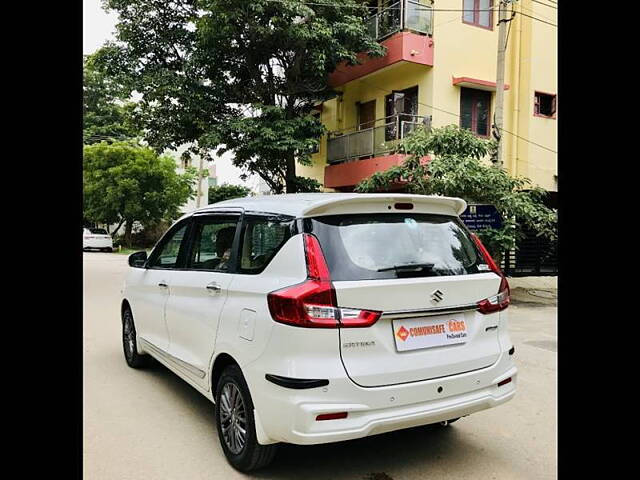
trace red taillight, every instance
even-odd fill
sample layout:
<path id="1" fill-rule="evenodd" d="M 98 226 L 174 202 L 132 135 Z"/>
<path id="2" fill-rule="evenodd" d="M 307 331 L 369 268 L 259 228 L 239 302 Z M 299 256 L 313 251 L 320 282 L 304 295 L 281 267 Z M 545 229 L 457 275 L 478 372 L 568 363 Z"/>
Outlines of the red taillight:
<path id="1" fill-rule="evenodd" d="M 491 271 L 496 273 L 501 276 L 503 276 L 502 272 L 498 266 L 492 258 L 490 254 L 486 248 L 482 243 L 477 235 L 471 234 L 472 237 L 481 252 L 481 253 L 489 267 Z"/>
<path id="2" fill-rule="evenodd" d="M 330 282 L 330 273 L 321 248 L 319 242 L 316 237 L 310 234 L 303 234 L 303 237 L 308 277 L 310 279 L 325 281 Z"/>
<path id="3" fill-rule="evenodd" d="M 348 412 L 339 412 L 335 413 L 321 414 L 316 417 L 316 421 L 328 420 L 339 419 L 347 418 L 348 414 Z"/>
<path id="4" fill-rule="evenodd" d="M 481 300 L 478 304 L 478 312 L 485 314 L 501 311 L 507 308 L 510 302 L 510 288 L 506 278 L 487 250 L 478 237 L 472 233 L 472 237 L 489 267 L 491 271 L 492 271 L 501 277 L 501 281 L 497 295 Z"/>
<path id="5" fill-rule="evenodd" d="M 345 308 L 338 308 L 335 291 L 331 282 L 329 270 L 317 238 L 310 234 L 304 233 L 303 237 L 307 270 L 307 280 L 303 283 L 269 293 L 267 298 L 269 309 L 273 319 L 278 322 L 301 327 L 318 328 L 357 327 L 366 327 L 374 324 L 379 318 L 382 313 L 365 310 Z"/>

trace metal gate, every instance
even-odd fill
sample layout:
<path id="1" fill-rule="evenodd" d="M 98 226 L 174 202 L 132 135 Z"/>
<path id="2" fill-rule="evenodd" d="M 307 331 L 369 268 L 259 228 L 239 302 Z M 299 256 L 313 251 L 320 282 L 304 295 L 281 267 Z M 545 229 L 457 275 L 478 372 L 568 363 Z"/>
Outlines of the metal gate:
<path id="1" fill-rule="evenodd" d="M 503 270 L 506 275 L 514 277 L 529 276 L 554 276 L 558 274 L 557 261 L 557 241 L 553 242 L 545 238 L 540 237 L 536 237 L 532 231 L 525 231 L 526 237 L 517 243 L 517 249 L 505 253 L 502 263 Z"/>

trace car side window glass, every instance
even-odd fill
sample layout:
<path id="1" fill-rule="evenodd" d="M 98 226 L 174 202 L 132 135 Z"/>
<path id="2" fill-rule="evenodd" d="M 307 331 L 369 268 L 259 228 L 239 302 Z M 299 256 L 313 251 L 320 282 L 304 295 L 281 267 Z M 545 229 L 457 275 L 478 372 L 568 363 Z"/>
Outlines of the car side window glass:
<path id="1" fill-rule="evenodd" d="M 229 270 L 232 253 L 232 247 L 238 220 L 239 219 L 235 219 L 208 218 L 198 222 L 194 225 L 193 244 L 187 268 L 191 270 L 201 270 L 225 272 Z"/>
<path id="2" fill-rule="evenodd" d="M 159 253 L 155 258 L 150 266 L 154 268 L 171 269 L 176 268 L 181 246 L 187 232 L 188 222 L 185 222 L 182 227 L 178 228 L 173 234 L 170 239 L 164 243 Z"/>
<path id="3" fill-rule="evenodd" d="M 249 218 L 245 220 L 241 252 L 240 267 L 240 273 L 258 273 L 262 271 L 283 245 L 291 237 L 291 221 L 284 221 L 265 218 Z"/>

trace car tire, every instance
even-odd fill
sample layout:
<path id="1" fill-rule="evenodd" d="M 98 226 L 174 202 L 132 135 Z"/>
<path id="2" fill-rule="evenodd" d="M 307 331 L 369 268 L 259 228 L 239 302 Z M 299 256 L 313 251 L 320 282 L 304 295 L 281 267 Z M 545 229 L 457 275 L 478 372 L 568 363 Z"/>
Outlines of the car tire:
<path id="1" fill-rule="evenodd" d="M 145 367 L 149 365 L 151 361 L 151 357 L 149 355 L 137 353 L 137 334 L 135 328 L 133 316 L 131 310 L 127 306 L 122 313 L 122 335 L 123 347 L 125 359 L 129 367 L 137 369 Z"/>
<path id="2" fill-rule="evenodd" d="M 106 252 L 112 253 L 113 249 L 112 251 L 112 248 L 107 248 L 109 247 L 102 249 L 105 253 Z"/>
<path id="3" fill-rule="evenodd" d="M 215 413 L 217 430 L 222 448 L 229 463 L 237 470 L 241 472 L 248 472 L 267 466 L 273 459 L 277 449 L 277 444 L 264 445 L 258 444 L 253 413 L 254 406 L 247 385 L 240 369 L 237 365 L 229 365 L 222 373 L 216 386 L 215 395 Z"/>

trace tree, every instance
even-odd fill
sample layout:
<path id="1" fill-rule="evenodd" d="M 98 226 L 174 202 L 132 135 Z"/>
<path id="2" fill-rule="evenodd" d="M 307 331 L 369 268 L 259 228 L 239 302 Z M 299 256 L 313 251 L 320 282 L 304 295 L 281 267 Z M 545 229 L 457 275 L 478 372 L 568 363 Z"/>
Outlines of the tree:
<path id="1" fill-rule="evenodd" d="M 244 186 L 221 184 L 223 185 L 209 187 L 208 194 L 208 203 L 211 204 L 220 202 L 225 200 L 244 197 L 251 195 L 253 194 L 250 189 Z"/>
<path id="2" fill-rule="evenodd" d="M 102 141 L 113 141 L 118 139 L 122 140 L 139 136 L 141 132 L 133 125 L 131 115 L 134 105 L 130 102 L 125 102 L 126 92 L 122 85 L 117 84 L 114 80 L 95 67 L 94 56 L 85 56 L 83 62 L 83 139 L 85 144 L 98 143 Z"/>
<path id="3" fill-rule="evenodd" d="M 384 49 L 369 34 L 364 20 L 369 10 L 358 0 L 317 0 L 308 4 L 297 0 L 176 0 L 169 2 L 150 0 L 104 0 L 104 6 L 118 12 L 117 41 L 106 45 L 96 54 L 104 72 L 141 95 L 134 112 L 135 118 L 145 129 L 145 140 L 158 151 L 189 143 L 194 153 L 205 156 L 210 149 L 234 150 L 234 165 L 263 178 L 274 193 L 294 192 L 314 185 L 295 176 L 295 164 L 309 165 L 312 152 L 324 131 L 323 125 L 311 112 L 315 105 L 336 95 L 328 84 L 328 76 L 342 61 L 352 65 L 358 62 L 358 52 L 365 52 L 372 56 L 384 54 Z"/>
<path id="4" fill-rule="evenodd" d="M 483 229 L 477 233 L 494 258 L 499 262 L 504 251 L 516 248 L 516 242 L 524 236 L 524 227 L 530 228 L 538 235 L 555 241 L 556 235 L 557 213 L 543 204 L 547 191 L 531 184 L 529 179 L 521 176 L 513 177 L 500 167 L 485 164 L 482 159 L 494 152 L 496 142 L 480 139 L 468 130 L 451 125 L 431 130 L 421 126 L 401 142 L 401 150 L 410 155 L 402 164 L 374 174 L 356 187 L 357 192 L 372 192 L 388 190 L 401 185 L 408 193 L 451 196 L 463 198 L 469 203 L 482 203 L 495 205 L 503 220 L 503 226 L 499 229 Z"/>
<path id="5" fill-rule="evenodd" d="M 116 141 L 110 144 L 103 142 L 85 146 L 83 163 L 84 185 L 84 216 L 91 221 L 110 224 L 118 222 L 118 226 L 112 234 L 114 237 L 122 225 L 125 224 L 125 244 L 131 247 L 131 236 L 133 224 L 136 220 L 144 225 L 174 219 L 179 215 L 179 207 L 192 197 L 196 174 L 191 168 L 183 175 L 176 174 L 174 159 L 158 156 L 152 149 L 129 142 Z"/>

